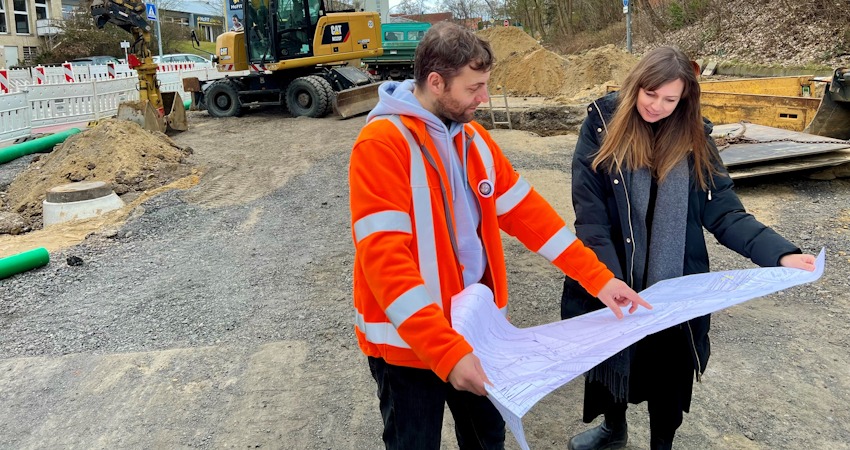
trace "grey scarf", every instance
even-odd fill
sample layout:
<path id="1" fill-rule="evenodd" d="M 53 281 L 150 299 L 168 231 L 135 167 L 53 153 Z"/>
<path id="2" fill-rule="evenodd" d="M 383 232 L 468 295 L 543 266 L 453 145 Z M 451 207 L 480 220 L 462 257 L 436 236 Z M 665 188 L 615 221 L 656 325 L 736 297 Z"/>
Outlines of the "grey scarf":
<path id="1" fill-rule="evenodd" d="M 683 275 L 685 247 L 686 224 L 688 211 L 689 173 L 687 158 L 683 158 L 658 186 L 653 214 L 651 234 L 646 228 L 646 219 L 649 205 L 652 176 L 648 169 L 639 169 L 632 173 L 631 186 L 627 186 L 631 205 L 629 212 L 632 216 L 632 232 L 635 245 L 634 267 L 631 273 L 633 289 L 639 290 L 644 287 L 648 287 L 659 281 Z M 631 361 L 635 348 L 635 344 L 611 357 L 588 372 L 587 376 L 590 381 L 598 381 L 606 385 L 618 401 L 628 400 L 628 390 Z"/>

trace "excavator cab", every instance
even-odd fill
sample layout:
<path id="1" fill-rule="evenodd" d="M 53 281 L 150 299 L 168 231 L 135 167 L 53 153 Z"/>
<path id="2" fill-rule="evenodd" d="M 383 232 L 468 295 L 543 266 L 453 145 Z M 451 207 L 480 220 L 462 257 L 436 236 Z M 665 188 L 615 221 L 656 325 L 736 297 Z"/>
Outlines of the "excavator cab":
<path id="1" fill-rule="evenodd" d="M 263 63 L 271 61 L 301 58 L 313 56 L 313 40 L 319 18 L 324 14 L 323 4 L 321 0 L 260 0 L 246 3 L 246 14 L 248 25 L 246 32 L 248 51 L 251 62 L 256 63 Z"/>

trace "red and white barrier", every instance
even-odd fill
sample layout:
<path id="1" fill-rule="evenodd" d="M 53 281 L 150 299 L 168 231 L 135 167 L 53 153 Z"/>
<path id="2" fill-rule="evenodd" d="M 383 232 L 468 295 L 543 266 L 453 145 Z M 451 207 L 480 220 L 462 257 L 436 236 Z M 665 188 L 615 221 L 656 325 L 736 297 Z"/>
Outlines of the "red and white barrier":
<path id="1" fill-rule="evenodd" d="M 66 83 L 71 83 L 75 82 L 72 65 L 67 62 L 62 64 L 64 73 L 64 79 Z"/>
<path id="2" fill-rule="evenodd" d="M 107 63 L 107 68 L 108 78 L 111 79 L 115 79 L 116 77 L 116 69 L 115 64 L 110 62 L 111 63 Z"/>
<path id="3" fill-rule="evenodd" d="M 190 63 L 164 63 L 158 64 L 158 71 L 163 72 L 171 72 L 178 71 L 193 70 L 195 67 L 195 63 Z"/>
<path id="4" fill-rule="evenodd" d="M 33 73 L 36 85 L 41 85 L 46 84 L 47 80 L 44 66 L 35 66 Z"/>
<path id="5" fill-rule="evenodd" d="M 9 81 L 8 70 L 4 69 L 0 69 L 0 93 L 5 93 L 3 94 L 9 93 Z"/>

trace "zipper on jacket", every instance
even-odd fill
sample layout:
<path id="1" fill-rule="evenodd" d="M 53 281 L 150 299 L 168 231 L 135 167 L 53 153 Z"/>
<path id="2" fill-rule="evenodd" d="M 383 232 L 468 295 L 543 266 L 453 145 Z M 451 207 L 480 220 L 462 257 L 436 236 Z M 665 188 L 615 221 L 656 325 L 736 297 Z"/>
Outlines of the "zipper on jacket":
<path id="1" fill-rule="evenodd" d="M 710 188 L 708 191 L 708 193 L 707 197 L 708 201 L 711 201 L 712 199 L 712 192 Z"/>
<path id="2" fill-rule="evenodd" d="M 440 188 L 444 204 L 443 205 L 443 210 L 446 222 L 448 228 L 450 241 L 455 255 L 456 261 L 460 262 L 459 255 L 459 249 L 456 236 L 456 230 L 453 219 L 449 210 L 452 205 L 448 197 L 446 188 L 443 178 L 438 176 L 440 184 Z M 428 162 L 439 175 L 439 171 L 436 163 L 433 157 L 424 145 L 420 144 L 420 149 Z M 460 271 L 460 266 L 458 263 L 458 267 Z"/>
<path id="3" fill-rule="evenodd" d="M 697 382 L 701 382 L 701 364 L 699 359 L 699 355 L 696 348 L 694 340 L 693 332 L 691 327 L 690 322 L 686 322 L 688 330 L 693 351 L 694 359 L 696 363 L 697 368 L 696 372 L 696 376 Z"/>

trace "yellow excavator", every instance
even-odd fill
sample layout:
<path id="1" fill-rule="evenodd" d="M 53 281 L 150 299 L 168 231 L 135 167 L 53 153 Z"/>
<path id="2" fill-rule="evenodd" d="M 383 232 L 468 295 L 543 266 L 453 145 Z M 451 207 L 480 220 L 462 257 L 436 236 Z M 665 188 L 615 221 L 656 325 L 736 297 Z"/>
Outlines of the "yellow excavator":
<path id="1" fill-rule="evenodd" d="M 364 71 L 347 63 L 360 58 L 382 56 L 380 17 L 378 13 L 349 10 L 330 11 L 323 0 L 249 0 L 244 3 L 244 30 L 223 33 L 216 39 L 216 53 L 213 58 L 224 78 L 205 80 L 184 78 L 184 91 L 192 93 L 194 107 L 205 109 L 214 117 L 239 116 L 246 107 L 257 105 L 284 105 L 293 116 L 323 117 L 332 111 L 344 118 L 368 112 L 378 101 L 378 85 Z"/>
<path id="2" fill-rule="evenodd" d="M 139 123 L 145 130 L 164 132 L 169 131 L 184 131 L 188 129 L 185 106 L 178 92 L 161 92 L 156 76 L 157 66 L 153 61 L 150 49 L 151 37 L 151 27 L 146 18 L 146 6 L 144 1 L 126 0 L 93 0 L 90 10 L 98 28 L 102 28 L 108 23 L 112 23 L 128 32 L 134 37 L 128 57 L 129 68 L 137 70 L 139 82 L 139 102 L 125 102 L 119 105 L 117 118 L 126 119 Z"/>

